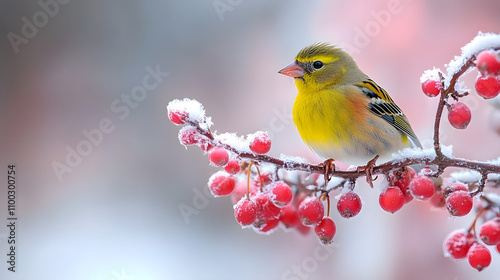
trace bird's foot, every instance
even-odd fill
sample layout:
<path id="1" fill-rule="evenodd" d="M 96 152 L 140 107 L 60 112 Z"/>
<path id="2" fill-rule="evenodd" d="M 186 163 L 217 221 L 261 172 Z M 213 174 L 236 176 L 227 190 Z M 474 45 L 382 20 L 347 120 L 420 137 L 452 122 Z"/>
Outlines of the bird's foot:
<path id="1" fill-rule="evenodd" d="M 334 159 L 331 158 L 324 161 L 324 162 L 319 164 L 320 167 L 324 168 L 324 173 L 325 189 L 332 176 L 332 174 L 335 170 L 335 168 Z"/>
<path id="2" fill-rule="evenodd" d="M 357 169 L 358 172 L 365 172 L 366 174 L 366 180 L 369 185 L 373 188 L 373 181 L 377 179 L 377 177 L 373 178 L 373 169 L 375 165 L 376 161 L 379 157 L 377 154 L 374 158 L 369 161 L 368 162 L 365 166 L 359 166 Z"/>

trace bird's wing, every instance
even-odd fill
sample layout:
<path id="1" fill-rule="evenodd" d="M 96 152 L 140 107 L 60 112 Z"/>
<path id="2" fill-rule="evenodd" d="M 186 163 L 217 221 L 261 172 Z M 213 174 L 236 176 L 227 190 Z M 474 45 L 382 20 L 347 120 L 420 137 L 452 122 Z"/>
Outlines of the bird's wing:
<path id="1" fill-rule="evenodd" d="M 406 117 L 402 111 L 393 101 L 384 89 L 379 86 L 372 80 L 368 79 L 355 85 L 370 99 L 369 104 L 368 103 L 371 112 L 380 117 L 389 123 L 394 127 L 408 136 L 411 142 L 418 147 L 422 147 L 417 137 L 411 127 Z"/>

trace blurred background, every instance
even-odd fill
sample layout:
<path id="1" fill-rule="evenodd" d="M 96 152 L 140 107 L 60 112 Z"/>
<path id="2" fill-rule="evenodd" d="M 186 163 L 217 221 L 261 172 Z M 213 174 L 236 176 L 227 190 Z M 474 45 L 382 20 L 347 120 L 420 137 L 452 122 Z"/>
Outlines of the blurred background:
<path id="1" fill-rule="evenodd" d="M 268 237 L 242 228 L 235 222 L 230 199 L 206 197 L 206 181 L 216 169 L 209 166 L 206 156 L 196 147 L 185 149 L 177 140 L 178 127 L 171 124 L 166 117 L 166 106 L 172 99 L 188 97 L 202 102 L 217 131 L 247 134 L 259 130 L 268 130 L 273 140 L 271 155 L 287 154 L 306 157 L 313 162 L 322 162 L 302 142 L 292 122 L 291 113 L 296 91 L 293 80 L 276 72 L 290 63 L 301 48 L 316 41 L 328 41 L 342 46 L 353 55 L 362 69 L 388 91 L 406 114 L 424 144 L 429 146 L 437 101 L 422 94 L 419 78 L 424 71 L 435 66 L 442 69 L 479 31 L 500 33 L 500 2 L 380 0 L 374 1 L 255 1 L 233 0 L 175 1 L 41 1 L 1 1 L 0 6 L 0 115 L 0 194 L 0 279 L 146 280 L 189 279 L 496 279 L 500 272 L 500 256 L 492 247 L 493 263 L 479 274 L 465 261 L 457 262 L 443 257 L 442 240 L 454 229 L 468 227 L 473 219 L 473 215 L 451 220 L 446 211 L 432 209 L 428 203 L 412 202 L 392 216 L 378 207 L 378 190 L 361 183 L 357 189 L 364 202 L 361 214 L 350 220 L 342 219 L 334 210 L 332 216 L 338 225 L 335 241 L 326 251 L 312 234 L 305 237 L 296 232 L 277 231 Z M 481 160 L 496 158 L 500 155 L 499 136 L 489 125 L 494 108 L 473 93 L 466 101 L 474 114 L 468 130 L 458 131 L 443 121 L 442 137 L 444 144 L 453 144 L 455 156 Z M 17 273 L 7 272 L 7 166 L 10 162 L 17 165 Z M 474 72 L 463 80 L 473 89 Z M 192 209 L 191 215 L 183 215 L 180 209 Z M 88 134 L 93 135 L 95 144 L 89 145 Z M 79 148 L 83 156 L 73 154 Z"/>

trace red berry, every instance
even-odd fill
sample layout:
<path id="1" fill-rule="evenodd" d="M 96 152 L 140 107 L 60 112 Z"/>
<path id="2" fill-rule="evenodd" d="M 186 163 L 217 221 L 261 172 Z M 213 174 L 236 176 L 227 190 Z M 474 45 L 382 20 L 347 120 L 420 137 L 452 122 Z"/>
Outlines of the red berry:
<path id="1" fill-rule="evenodd" d="M 296 227 L 300 222 L 297 211 L 291 204 L 287 204 L 282 208 L 281 209 L 280 221 L 286 226 L 284 227 L 291 228 Z"/>
<path id="2" fill-rule="evenodd" d="M 441 82 L 436 80 L 429 79 L 422 83 L 422 89 L 425 94 L 430 97 L 433 97 L 438 96 L 442 88 L 442 84 Z"/>
<path id="3" fill-rule="evenodd" d="M 474 235 L 466 233 L 460 230 L 458 230 L 449 234 L 446 238 L 444 243 L 444 247 L 445 253 L 449 254 L 452 258 L 457 259 L 462 259 L 466 257 L 470 247 L 474 244 L 475 240 Z"/>
<path id="4" fill-rule="evenodd" d="M 208 154 L 209 159 L 210 161 L 213 165 L 221 167 L 227 164 L 229 160 L 229 156 L 228 152 L 224 149 L 220 147 L 216 147 L 216 148 L 211 149 Z"/>
<path id="5" fill-rule="evenodd" d="M 242 198 L 234 207 L 234 213 L 236 221 L 239 223 L 243 226 L 247 226 L 252 224 L 255 222 L 257 214 L 257 204 L 253 201 L 249 200 L 246 198 Z"/>
<path id="6" fill-rule="evenodd" d="M 208 185 L 211 191 L 214 196 L 225 196 L 231 194 L 231 193 L 234 189 L 235 185 L 235 181 L 234 177 L 230 176 L 227 173 L 220 171 L 214 174 L 209 178 Z"/>
<path id="7" fill-rule="evenodd" d="M 181 144 L 185 146 L 197 144 L 200 140 L 201 136 L 195 128 L 191 126 L 187 126 L 185 127 L 184 127 L 179 131 L 178 138 Z"/>
<path id="8" fill-rule="evenodd" d="M 439 191 L 435 192 L 433 196 L 432 196 L 430 200 L 431 204 L 435 207 L 440 208 L 445 206 L 445 199 L 444 195 L 442 191 Z"/>
<path id="9" fill-rule="evenodd" d="M 500 91 L 500 81 L 497 77 L 493 76 L 482 76 L 477 79 L 475 86 L 475 88 L 478 94 L 485 99 L 490 99 L 495 97 L 499 95 Z"/>
<path id="10" fill-rule="evenodd" d="M 491 74 L 496 75 L 500 74 L 500 63 L 499 58 L 494 51 L 490 50 L 485 50 L 478 54 L 476 61 L 476 66 L 479 71 L 484 75 L 486 75 Z"/>
<path id="11" fill-rule="evenodd" d="M 323 244 L 327 244 L 331 243 L 336 232 L 336 226 L 333 220 L 329 217 L 325 216 L 326 217 L 323 217 L 320 223 L 314 229 L 316 234 L 320 240 Z"/>
<path id="12" fill-rule="evenodd" d="M 434 195 L 435 191 L 435 187 L 433 182 L 429 177 L 422 175 L 417 175 L 416 177 L 411 180 L 409 187 L 411 192 L 414 198 L 420 200 L 427 200 L 429 199 Z"/>
<path id="13" fill-rule="evenodd" d="M 471 266 L 479 271 L 481 271 L 485 268 L 489 266 L 491 262 L 491 254 L 489 250 L 483 245 L 476 243 L 471 246 L 467 255 L 468 261 Z"/>
<path id="14" fill-rule="evenodd" d="M 468 191 L 468 187 L 465 184 L 458 182 L 450 184 L 446 188 L 445 186 L 444 192 L 445 196 L 446 196 L 453 192 L 458 191 Z"/>
<path id="15" fill-rule="evenodd" d="M 402 191 L 398 187 L 392 186 L 388 187 L 382 191 L 379 197 L 379 203 L 383 210 L 388 211 L 386 212 L 394 213 L 399 210 L 404 206 L 405 202 L 405 197 Z"/>
<path id="16" fill-rule="evenodd" d="M 318 225 L 321 221 L 324 215 L 324 206 L 322 202 L 318 198 L 314 197 L 306 197 L 300 204 L 298 208 L 298 212 L 299 218 L 304 225 L 309 226 L 314 226 Z"/>
<path id="17" fill-rule="evenodd" d="M 258 206 L 258 211 L 257 218 L 261 219 L 266 220 L 278 219 L 282 210 L 271 202 L 268 193 L 260 193 L 255 196 L 255 200 Z"/>
<path id="18" fill-rule="evenodd" d="M 270 233 L 270 231 L 277 227 L 279 223 L 279 219 L 269 219 L 267 220 L 266 220 L 261 224 L 257 227 L 258 231 L 262 233 Z"/>
<path id="19" fill-rule="evenodd" d="M 281 181 L 279 181 L 272 185 L 270 189 L 271 195 L 270 197 L 272 202 L 278 207 L 282 207 L 288 204 L 292 200 L 292 196 L 293 196 L 291 188 L 285 183 Z"/>
<path id="20" fill-rule="evenodd" d="M 458 102 L 454 104 L 453 104 L 449 110 L 448 115 L 448 119 L 451 125 L 456 128 L 459 129 L 464 129 L 467 127 L 471 120 L 471 112 L 467 105 L 463 104 L 465 103 Z"/>
<path id="21" fill-rule="evenodd" d="M 500 218 L 497 218 L 490 220 L 482 224 L 480 228 L 479 235 L 485 244 L 490 245 L 495 245 L 500 244 Z"/>
<path id="22" fill-rule="evenodd" d="M 171 122 L 177 125 L 179 125 L 184 124 L 186 120 L 189 116 L 188 112 L 179 110 L 171 109 L 173 110 L 168 110 L 168 117 Z"/>
<path id="23" fill-rule="evenodd" d="M 230 174 L 234 175 L 240 172 L 241 168 L 239 163 L 238 160 L 236 160 L 232 159 L 234 160 L 229 160 L 225 167 L 224 166 L 225 171 L 229 173 Z"/>
<path id="24" fill-rule="evenodd" d="M 409 167 L 408 167 L 404 170 L 396 170 L 392 171 L 389 176 L 391 185 L 398 186 L 396 187 L 400 188 L 403 193 L 405 197 L 405 203 L 407 203 L 414 199 L 410 191 L 409 186 L 411 180 L 416 176 L 416 172 L 413 168 Z"/>
<path id="25" fill-rule="evenodd" d="M 500 254 L 500 245 L 499 243 L 496 247 L 497 250 Z"/>
<path id="26" fill-rule="evenodd" d="M 456 191 L 449 194 L 446 198 L 446 206 L 451 215 L 456 216 L 462 216 L 466 215 L 471 211 L 473 206 L 473 202 L 472 198 L 467 191 Z"/>
<path id="27" fill-rule="evenodd" d="M 360 198 L 357 194 L 352 191 L 348 191 L 350 192 L 343 193 L 340 197 L 337 204 L 337 208 L 341 216 L 345 218 L 348 218 L 356 216 L 360 211 L 362 206 L 362 203 Z"/>
<path id="28" fill-rule="evenodd" d="M 254 133 L 251 138 L 249 148 L 250 146 L 251 151 L 257 154 L 265 154 L 269 152 L 271 147 L 271 141 L 267 133 L 268 132 L 257 131 L 259 132 Z"/>

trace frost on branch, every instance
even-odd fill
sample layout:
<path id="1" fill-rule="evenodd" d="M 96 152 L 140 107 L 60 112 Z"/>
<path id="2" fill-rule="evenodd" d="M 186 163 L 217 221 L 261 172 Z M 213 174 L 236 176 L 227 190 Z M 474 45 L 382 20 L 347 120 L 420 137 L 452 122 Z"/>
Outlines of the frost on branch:
<path id="1" fill-rule="evenodd" d="M 168 117 L 173 124 L 183 125 L 178 136 L 181 144 L 187 146 L 198 146 L 208 154 L 210 164 L 221 169 L 208 179 L 208 187 L 215 196 L 230 196 L 234 209 L 235 219 L 243 227 L 249 227 L 260 233 L 269 233 L 280 227 L 295 230 L 305 235 L 313 229 L 321 242 L 327 244 L 332 242 L 337 229 L 334 222 L 330 217 L 331 197 L 337 200 L 337 209 L 343 218 L 353 218 L 362 210 L 362 201 L 356 193 L 357 179 L 363 177 L 371 187 L 376 176 L 384 178 L 378 195 L 381 209 L 393 214 L 412 201 L 428 201 L 435 207 L 445 208 L 450 215 L 459 217 L 469 214 L 475 204 L 476 214 L 471 226 L 452 233 L 445 240 L 444 255 L 457 259 L 468 258 L 470 265 L 480 271 L 490 264 L 491 258 L 488 246 L 496 246 L 500 249 L 500 216 L 500 196 L 493 192 L 500 187 L 500 159 L 484 162 L 453 157 L 451 145 L 442 145 L 439 136 L 442 114 L 447 108 L 449 124 L 458 129 L 466 129 L 472 115 L 468 107 L 459 100 L 471 92 L 460 79 L 463 74 L 477 69 L 479 75 L 475 85 L 476 93 L 485 99 L 495 98 L 500 93 L 500 36 L 496 34 L 480 34 L 462 49 L 462 53 L 449 63 L 445 73 L 437 68 L 425 71 L 421 78 L 422 90 L 429 97 L 439 97 L 434 124 L 434 145 L 432 149 L 410 148 L 394 153 L 390 161 L 378 164 L 373 160 L 361 167 L 339 170 L 329 160 L 320 164 L 311 164 L 302 158 L 286 155 L 275 157 L 270 156 L 271 141 L 266 132 L 259 131 L 245 136 L 239 136 L 234 133 L 216 133 L 211 131 L 212 121 L 206 115 L 202 104 L 193 99 L 172 100 L 167 107 Z M 461 169 L 448 175 L 444 172 L 451 166 Z"/>

